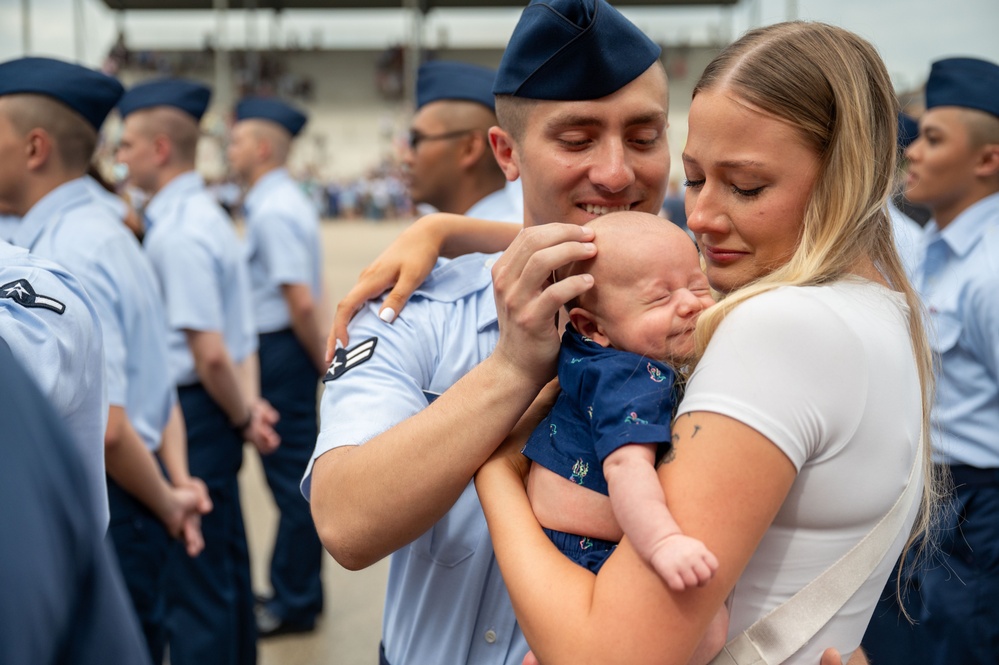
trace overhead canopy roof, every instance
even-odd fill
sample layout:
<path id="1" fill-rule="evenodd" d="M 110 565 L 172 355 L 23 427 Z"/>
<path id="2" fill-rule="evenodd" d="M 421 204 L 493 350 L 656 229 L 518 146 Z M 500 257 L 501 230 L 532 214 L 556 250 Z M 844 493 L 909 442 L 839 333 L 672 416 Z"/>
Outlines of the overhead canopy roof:
<path id="1" fill-rule="evenodd" d="M 404 9 L 412 5 L 405 0 L 227 0 L 227 8 L 232 9 L 243 9 L 250 8 L 274 10 L 293 9 L 306 9 L 310 10 L 323 9 L 358 9 L 389 8 Z M 216 8 L 214 0 L 103 0 L 108 7 L 115 10 L 211 10 Z M 437 8 L 490 8 L 523 7 L 527 4 L 525 0 L 418 0 L 420 8 L 426 11 Z M 612 3 L 617 7 L 640 6 L 653 6 L 732 5 L 737 4 L 739 0 L 619 0 Z"/>

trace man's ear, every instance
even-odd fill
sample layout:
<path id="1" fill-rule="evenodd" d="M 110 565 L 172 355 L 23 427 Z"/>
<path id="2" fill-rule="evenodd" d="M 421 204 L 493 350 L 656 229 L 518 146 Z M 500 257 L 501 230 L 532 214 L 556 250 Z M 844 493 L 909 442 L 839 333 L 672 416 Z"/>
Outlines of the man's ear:
<path id="1" fill-rule="evenodd" d="M 164 134 L 158 134 L 153 139 L 153 148 L 157 166 L 162 166 L 169 162 L 171 156 L 173 151 L 173 146 L 168 137 Z"/>
<path id="2" fill-rule="evenodd" d="M 978 163 L 975 169 L 975 175 L 980 177 L 991 178 L 999 174 L 999 144 L 987 144 L 982 147 Z"/>
<path id="3" fill-rule="evenodd" d="M 570 310 L 569 315 L 570 320 L 574 328 L 582 335 L 594 341 L 604 347 L 610 347 L 610 340 L 604 333 L 601 325 L 594 315 L 588 311 L 580 307 L 575 307 Z"/>
<path id="4" fill-rule="evenodd" d="M 41 169 L 48 165 L 52 156 L 54 146 L 52 138 L 48 132 L 41 128 L 36 127 L 30 130 L 25 138 L 25 147 L 26 165 L 29 170 L 36 171 Z"/>
<path id="5" fill-rule="evenodd" d="M 459 160 L 460 167 L 464 169 L 469 169 L 475 167 L 483 158 L 490 159 L 492 158 L 490 145 L 488 135 L 482 133 L 478 131 L 474 131 L 469 133 L 466 141 L 464 141 Z"/>
<path id="6" fill-rule="evenodd" d="M 513 137 L 507 132 L 498 126 L 494 126 L 489 129 L 489 142 L 496 160 L 508 181 L 514 181 L 520 176 L 519 155 Z"/>

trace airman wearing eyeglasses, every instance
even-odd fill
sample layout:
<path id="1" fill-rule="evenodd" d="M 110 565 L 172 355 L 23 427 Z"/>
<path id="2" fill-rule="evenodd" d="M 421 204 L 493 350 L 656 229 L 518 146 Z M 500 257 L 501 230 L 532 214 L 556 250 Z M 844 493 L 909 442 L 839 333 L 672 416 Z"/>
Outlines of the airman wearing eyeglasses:
<path id="1" fill-rule="evenodd" d="M 506 178 L 494 159 L 487 134 L 489 128 L 497 124 L 492 89 L 496 74 L 495 70 L 460 62 L 432 61 L 420 66 L 417 79 L 417 110 L 411 124 L 409 146 L 403 157 L 409 192 L 413 202 L 427 204 L 442 212 L 461 214 L 484 219 L 522 223 L 522 207 L 506 186 Z"/>

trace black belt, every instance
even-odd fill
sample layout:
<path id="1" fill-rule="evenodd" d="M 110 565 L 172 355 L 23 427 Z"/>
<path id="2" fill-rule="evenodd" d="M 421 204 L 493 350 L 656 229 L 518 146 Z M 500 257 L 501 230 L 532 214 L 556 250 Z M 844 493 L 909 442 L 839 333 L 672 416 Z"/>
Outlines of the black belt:
<path id="1" fill-rule="evenodd" d="M 383 641 L 379 645 L 379 665 L 390 665 L 385 655 L 385 650 Z"/>
<path id="2" fill-rule="evenodd" d="M 992 485 L 999 486 L 999 469 L 994 468 L 984 469 L 966 465 L 951 465 L 948 467 L 955 487 L 964 486 L 977 486 Z"/>

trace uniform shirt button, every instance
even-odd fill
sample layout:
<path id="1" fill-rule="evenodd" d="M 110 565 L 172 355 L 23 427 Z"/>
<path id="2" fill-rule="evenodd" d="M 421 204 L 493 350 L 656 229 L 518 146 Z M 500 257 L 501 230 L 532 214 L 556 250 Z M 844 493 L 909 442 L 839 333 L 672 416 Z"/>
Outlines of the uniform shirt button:
<path id="1" fill-rule="evenodd" d="M 488 644 L 492 644 L 496 642 L 497 634 L 494 630 L 490 629 L 485 632 L 484 639 Z"/>

